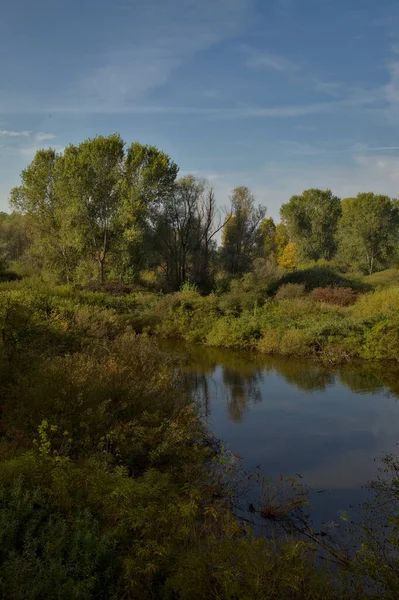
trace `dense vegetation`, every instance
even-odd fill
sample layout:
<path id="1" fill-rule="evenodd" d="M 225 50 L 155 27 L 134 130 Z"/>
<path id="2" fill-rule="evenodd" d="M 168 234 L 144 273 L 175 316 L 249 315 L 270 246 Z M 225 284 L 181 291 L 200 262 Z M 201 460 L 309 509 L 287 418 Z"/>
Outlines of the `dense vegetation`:
<path id="1" fill-rule="evenodd" d="M 85 140 L 78 146 L 69 145 L 61 156 L 51 149 L 37 152 L 33 161 L 21 174 L 21 186 L 12 190 L 10 200 L 14 213 L 0 217 L 0 279 L 17 279 L 22 276 L 53 284 L 67 283 L 91 289 L 143 290 L 125 300 L 126 312 L 135 319 L 133 329 L 210 345 L 237 348 L 255 348 L 266 353 L 287 355 L 316 356 L 332 363 L 358 358 L 398 360 L 399 322 L 397 318 L 399 279 L 395 268 L 399 245 L 399 201 L 371 193 L 361 193 L 355 198 L 340 199 L 327 190 L 312 189 L 293 197 L 281 207 L 281 223 L 276 225 L 246 186 L 233 189 L 230 208 L 218 209 L 213 188 L 209 183 L 189 175 L 177 180 L 178 167 L 165 153 L 154 147 L 133 143 L 128 148 L 117 134 Z M 219 232 L 221 244 L 216 246 Z"/>
<path id="2" fill-rule="evenodd" d="M 117 134 L 69 146 L 61 156 L 52 150 L 41 150 L 21 175 L 21 186 L 11 191 L 12 214 L 0 214 L 0 541 L 0 592 L 4 598 L 37 600 L 42 598 L 73 599 L 279 599 L 398 598 L 398 467 L 393 457 L 387 457 L 382 478 L 372 484 L 376 498 L 351 538 L 361 540 L 356 553 L 314 530 L 303 516 L 305 496 L 296 483 L 271 503 L 261 498 L 249 514 L 236 495 L 250 481 L 233 457 L 224 452 L 206 430 L 184 369 L 173 354 L 161 350 L 150 336 L 173 337 L 210 346 L 257 349 L 263 353 L 316 357 L 329 364 L 357 358 L 399 360 L 399 285 L 396 267 L 398 228 L 398 201 L 368 193 L 341 201 L 329 191 L 307 190 L 281 207 L 282 223 L 274 224 L 246 186 L 233 190 L 229 209 L 218 210 L 214 190 L 208 182 L 189 176 L 177 179 L 178 167 L 166 154 L 153 147 L 133 143 L 128 149 Z M 248 519 L 268 521 L 273 536 L 255 537 Z"/>
<path id="3" fill-rule="evenodd" d="M 255 515 L 281 528 L 278 536 L 255 537 L 247 523 L 235 515 L 238 500 L 235 493 L 247 479 L 233 460 L 223 452 L 205 430 L 190 388 L 173 355 L 161 351 L 148 337 L 135 335 L 130 328 L 135 324 L 134 310 L 126 310 L 139 299 L 86 291 L 74 292 L 67 286 L 52 290 L 17 281 L 0 287 L 0 386 L 1 408 L 0 469 L 0 588 L 2 596 L 15 599 L 76 598 L 263 599 L 396 598 L 398 586 L 396 555 L 397 543 L 397 466 L 392 457 L 387 460 L 388 475 L 373 484 L 379 494 L 356 533 L 362 540 L 361 550 L 350 558 L 346 546 L 337 546 L 330 536 L 321 537 L 307 522 L 291 513 L 305 500 L 300 489 L 295 486 L 267 503 L 260 498 Z M 380 525 L 388 538 L 380 548 Z M 322 552 L 322 567 L 317 557 Z"/>

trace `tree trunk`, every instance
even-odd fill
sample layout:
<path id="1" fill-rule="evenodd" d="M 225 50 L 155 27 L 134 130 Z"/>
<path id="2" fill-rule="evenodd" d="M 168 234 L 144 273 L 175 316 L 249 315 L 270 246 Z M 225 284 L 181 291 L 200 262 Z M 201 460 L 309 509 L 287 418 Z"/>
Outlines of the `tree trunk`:
<path id="1" fill-rule="evenodd" d="M 99 265 L 100 283 L 103 284 L 104 282 L 104 258 L 100 258 L 99 261 Z"/>
<path id="2" fill-rule="evenodd" d="M 370 259 L 369 266 L 369 274 L 371 275 L 373 274 L 374 266 L 374 256 L 372 255 Z"/>

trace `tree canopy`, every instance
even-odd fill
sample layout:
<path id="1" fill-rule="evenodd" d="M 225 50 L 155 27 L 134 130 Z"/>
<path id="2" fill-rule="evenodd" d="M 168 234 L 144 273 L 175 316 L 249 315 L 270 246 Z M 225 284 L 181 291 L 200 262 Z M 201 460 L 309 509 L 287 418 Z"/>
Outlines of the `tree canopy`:
<path id="1" fill-rule="evenodd" d="M 293 197 L 280 208 L 281 222 L 275 223 L 247 186 L 238 186 L 232 191 L 229 208 L 223 209 L 213 186 L 207 180 L 188 174 L 178 179 L 179 168 L 167 153 L 153 146 L 134 142 L 128 146 L 118 134 L 87 139 L 77 145 L 70 145 L 60 154 L 53 149 L 39 150 L 29 166 L 22 171 L 20 185 L 11 191 L 10 200 L 13 215 L 0 214 L 0 260 L 3 270 L 16 264 L 25 265 L 23 269 L 50 280 L 80 283 L 92 280 L 130 282 L 137 281 L 147 272 L 160 289 L 177 290 L 186 282 L 194 283 L 204 292 L 211 291 L 218 275 L 232 279 L 257 270 L 260 260 L 269 265 L 277 263 L 287 271 L 313 262 L 334 260 L 342 270 L 359 269 L 369 273 L 387 266 L 398 253 L 399 219 L 398 201 L 372 193 L 362 193 L 342 201 L 329 190 L 309 189 Z"/>
<path id="2" fill-rule="evenodd" d="M 231 215 L 224 228 L 223 232 L 221 253 L 222 261 L 225 270 L 232 275 L 239 275 L 249 270 L 253 260 L 256 256 L 257 242 L 259 238 L 259 227 L 266 214 L 266 207 L 259 205 L 255 207 L 255 198 L 251 191 L 246 186 L 241 186 L 234 189 L 231 199 Z"/>
<path id="3" fill-rule="evenodd" d="M 292 196 L 288 203 L 282 205 L 280 212 L 282 220 L 286 225 L 290 239 L 297 244 L 298 251 L 303 258 L 317 260 L 322 259 L 331 259 L 337 250 L 336 232 L 341 211 L 340 199 L 332 194 L 331 190 L 308 189 L 300 195 Z"/>
<path id="4" fill-rule="evenodd" d="M 395 253 L 398 242 L 399 215 L 397 202 L 386 196 L 373 194 L 375 193 L 360 193 L 354 198 L 346 198 L 342 200 L 342 216 L 339 222 L 338 237 L 341 259 L 348 264 L 355 264 L 371 274 L 377 269 L 385 266 Z"/>

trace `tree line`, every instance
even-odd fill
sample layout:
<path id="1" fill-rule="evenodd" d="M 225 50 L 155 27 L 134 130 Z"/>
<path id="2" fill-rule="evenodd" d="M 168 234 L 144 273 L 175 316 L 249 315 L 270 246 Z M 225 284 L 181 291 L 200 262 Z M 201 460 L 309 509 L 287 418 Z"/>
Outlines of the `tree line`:
<path id="1" fill-rule="evenodd" d="M 178 178 L 179 168 L 166 153 L 153 146 L 136 143 L 127 146 L 118 134 L 87 139 L 78 145 L 69 145 L 61 154 L 52 149 L 38 151 L 30 165 L 21 172 L 21 184 L 10 192 L 12 214 L 0 213 L 0 271 L 14 266 L 26 273 L 40 273 L 60 282 L 82 283 L 95 279 L 134 282 L 145 272 L 151 274 L 163 290 L 177 290 L 186 280 L 194 283 L 204 292 L 212 290 L 217 273 L 236 278 L 253 269 L 254 261 L 273 261 L 289 271 L 308 261 L 335 261 L 342 271 L 359 270 L 369 273 L 384 268 L 397 256 L 399 236 L 399 202 L 386 196 L 361 192 L 354 198 L 340 199 L 329 190 L 311 189 L 293 197 L 280 208 L 281 222 L 276 224 L 247 187 L 241 186 L 232 191 L 229 207 L 222 209 L 218 206 L 213 186 L 207 180 L 189 175 Z"/>

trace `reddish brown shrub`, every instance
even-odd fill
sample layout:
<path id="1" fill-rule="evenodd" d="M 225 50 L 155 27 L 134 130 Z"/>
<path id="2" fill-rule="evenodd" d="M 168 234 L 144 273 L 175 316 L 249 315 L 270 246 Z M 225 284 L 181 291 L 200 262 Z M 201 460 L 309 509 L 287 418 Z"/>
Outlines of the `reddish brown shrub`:
<path id="1" fill-rule="evenodd" d="M 342 287 L 327 287 L 323 288 L 319 287 L 320 288 L 316 288 L 312 291 L 312 295 L 317 301 L 344 306 L 348 306 L 354 304 L 357 298 L 357 296 L 354 291 L 350 288 Z"/>

